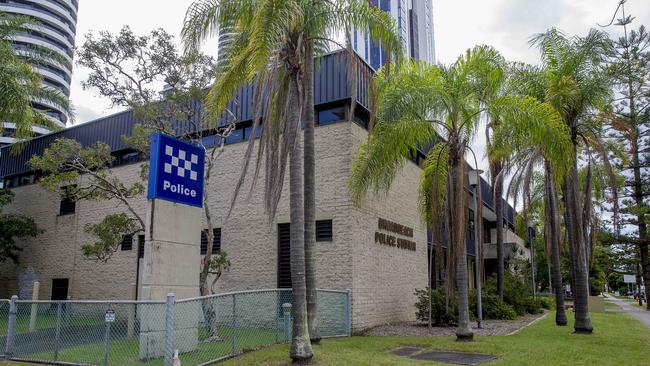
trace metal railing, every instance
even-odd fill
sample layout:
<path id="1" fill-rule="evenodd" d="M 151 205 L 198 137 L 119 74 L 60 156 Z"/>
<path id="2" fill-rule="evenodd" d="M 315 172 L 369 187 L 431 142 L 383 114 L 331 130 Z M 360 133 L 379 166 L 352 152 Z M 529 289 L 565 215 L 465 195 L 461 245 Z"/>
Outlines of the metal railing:
<path id="1" fill-rule="evenodd" d="M 209 296 L 178 300 L 170 293 L 165 301 L 34 301 L 18 300 L 15 295 L 10 301 L 0 299 L 0 356 L 8 359 L 44 362 L 59 364 L 102 365 L 172 365 L 176 352 L 183 365 L 201 365 L 232 357 L 241 353 L 277 343 L 288 342 L 291 338 L 291 289 L 269 289 L 226 293 Z M 350 291 L 318 290 L 318 327 L 322 337 L 350 336 Z"/>

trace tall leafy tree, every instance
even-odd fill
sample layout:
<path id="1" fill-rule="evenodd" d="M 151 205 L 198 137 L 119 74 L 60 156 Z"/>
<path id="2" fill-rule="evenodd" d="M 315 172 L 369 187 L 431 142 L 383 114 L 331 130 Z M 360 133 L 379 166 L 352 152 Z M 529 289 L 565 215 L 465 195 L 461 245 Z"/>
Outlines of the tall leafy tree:
<path id="1" fill-rule="evenodd" d="M 464 188 L 466 184 L 465 155 L 470 149 L 469 144 L 476 134 L 482 112 L 500 116 L 499 128 L 494 131 L 492 146 L 495 156 L 502 157 L 509 153 L 511 144 L 533 144 L 539 146 L 545 156 L 564 156 L 570 145 L 561 119 L 551 107 L 532 98 L 507 95 L 488 97 L 501 74 L 501 55 L 491 47 L 480 46 L 466 52 L 451 65 L 429 65 L 412 62 L 399 67 L 393 76 L 377 75 L 378 118 L 368 143 L 362 146 L 353 165 L 349 186 L 354 203 L 361 204 L 368 190 L 387 191 L 401 166 L 416 152 L 416 148 L 434 144 L 428 152 L 421 178 L 420 199 L 421 215 L 433 229 L 440 228 L 444 219 L 448 217 L 450 260 L 448 265 L 456 281 L 455 286 L 459 301 L 459 322 L 456 334 L 459 340 L 472 339 L 473 334 L 469 327 L 468 280 L 465 239 L 467 216 L 466 206 L 467 194 Z"/>
<path id="2" fill-rule="evenodd" d="M 569 133 L 573 145 L 572 162 L 567 174 L 562 180 L 562 194 L 565 210 L 565 221 L 568 237 L 574 296 L 575 319 L 574 328 L 577 333 L 591 333 L 593 329 L 588 313 L 589 275 L 587 264 L 587 244 L 585 238 L 586 225 L 583 210 L 586 198 L 581 192 L 578 175 L 578 158 L 582 148 L 590 148 L 602 153 L 606 151 L 597 137 L 599 130 L 599 121 L 593 118 L 594 112 L 608 101 L 610 90 L 609 80 L 604 71 L 605 62 L 611 51 L 611 43 L 604 33 L 592 29 L 585 37 L 569 37 L 554 28 L 548 31 L 531 37 L 531 44 L 539 47 L 541 54 L 544 91 L 544 100 L 551 105 L 560 113 Z"/>
<path id="3" fill-rule="evenodd" d="M 512 177 L 508 189 L 508 195 L 526 197 L 535 189 L 533 176 L 536 171 L 540 171 L 543 175 L 544 230 L 543 234 L 551 265 L 551 284 L 555 295 L 556 313 L 556 325 L 565 326 L 568 321 L 565 311 L 564 302 L 564 288 L 562 282 L 561 261 L 562 243 L 561 245 L 562 231 L 561 210 L 559 186 L 563 174 L 552 168 L 551 162 L 543 156 L 536 146 L 519 146 L 517 150 L 513 151 L 507 171 Z M 545 75 L 540 67 L 519 63 L 515 63 L 510 68 L 510 87 L 512 92 L 521 95 L 533 97 L 541 102 L 545 101 L 546 83 Z"/>
<path id="4" fill-rule="evenodd" d="M 222 113 L 237 90 L 247 83 L 255 85 L 253 131 L 261 124 L 262 129 L 255 170 L 255 182 L 262 164 L 265 159 L 265 206 L 270 219 L 274 217 L 281 194 L 287 163 L 289 168 L 291 237 L 291 272 L 293 292 L 293 337 L 290 355 L 295 361 L 306 360 L 312 357 L 306 301 L 307 297 L 306 278 L 310 280 L 310 316 L 315 320 L 315 288 L 312 259 L 305 260 L 305 255 L 311 254 L 313 228 L 311 222 L 305 226 L 305 219 L 312 221 L 314 206 L 312 195 L 305 203 L 305 189 L 313 191 L 313 113 L 305 110 L 313 107 L 313 56 L 337 41 L 331 36 L 341 31 L 355 28 L 369 33 L 373 39 L 381 40 L 388 52 L 401 53 L 395 25 L 390 15 L 361 1 L 351 0 L 336 1 L 302 0 L 257 0 L 235 1 L 197 0 L 187 10 L 183 31 L 183 36 L 187 50 L 196 50 L 205 39 L 216 33 L 223 34 L 218 77 L 207 96 L 207 105 L 215 117 Z M 244 158 L 241 178 L 236 186 L 231 209 L 240 190 L 253 153 L 255 139 L 251 139 Z M 303 117 L 310 126 L 306 126 L 307 155 L 303 156 L 302 142 L 298 135 Z M 303 166 L 306 162 L 308 178 L 304 177 Z M 312 332 L 316 333 L 315 321 L 311 321 Z M 305 248 L 305 234 L 310 237 Z"/>
<path id="5" fill-rule="evenodd" d="M 623 28 L 623 35 L 616 40 L 610 71 L 614 81 L 614 89 L 619 97 L 613 100 L 613 108 L 608 114 L 612 137 L 627 146 L 627 159 L 623 159 L 617 164 L 626 178 L 621 188 L 623 218 L 620 223 L 622 228 L 636 227 L 636 237 L 622 235 L 619 239 L 638 245 L 642 270 L 642 276 L 646 289 L 650 288 L 650 271 L 649 238 L 647 226 L 648 215 L 650 212 L 647 201 L 649 193 L 647 189 L 648 171 L 650 164 L 647 156 L 650 146 L 648 135 L 650 128 L 650 61 L 650 35 L 645 27 L 641 26 L 635 30 L 627 31 L 634 18 L 625 14 L 624 1 L 618 7 L 623 12 L 615 24 Z M 649 291 L 646 291 L 646 300 L 650 299 Z M 650 304 L 646 302 L 647 309 L 650 310 Z"/>
<path id="6" fill-rule="evenodd" d="M 56 90 L 43 85 L 41 75 L 33 68 L 40 65 L 57 64 L 69 66 L 69 62 L 61 55 L 42 46 L 33 45 L 25 46 L 25 50 L 17 51 L 12 46 L 12 38 L 25 31 L 28 26 L 37 26 L 35 22 L 29 18 L 16 16 L 0 13 L 0 121 L 15 123 L 15 137 L 19 139 L 32 137 L 32 125 L 39 125 L 53 129 L 59 128 L 46 114 L 47 111 L 32 107 L 32 101 L 41 101 L 61 109 L 71 116 L 71 108 L 67 97 Z"/>
<path id="7" fill-rule="evenodd" d="M 19 254 L 22 249 L 20 245 L 16 242 L 16 239 L 31 237 L 35 237 L 42 232 L 37 226 L 33 219 L 24 215 L 3 213 L 2 208 L 12 202 L 14 195 L 11 191 L 4 189 L 0 189 L 0 263 L 10 260 L 16 263 L 19 261 Z"/>

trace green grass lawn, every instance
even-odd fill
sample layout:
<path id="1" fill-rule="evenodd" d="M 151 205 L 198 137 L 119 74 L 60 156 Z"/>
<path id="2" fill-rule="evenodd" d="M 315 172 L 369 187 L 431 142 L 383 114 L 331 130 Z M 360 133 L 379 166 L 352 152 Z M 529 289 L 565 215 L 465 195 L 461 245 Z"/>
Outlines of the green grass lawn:
<path id="1" fill-rule="evenodd" d="M 432 350 L 444 350 L 477 352 L 497 355 L 500 359 L 486 364 L 491 366 L 520 365 L 647 365 L 646 353 L 650 346 L 650 331 L 643 325 L 625 313 L 611 313 L 591 314 L 595 330 L 593 335 L 582 335 L 572 334 L 572 327 L 555 327 L 554 322 L 554 314 L 551 313 L 541 321 L 512 336 L 490 337 L 477 337 L 476 341 L 471 343 L 456 343 L 453 337 L 355 337 L 323 340 L 322 344 L 314 347 L 316 365 L 435 365 L 433 362 L 416 361 L 386 353 L 386 351 L 404 346 L 417 346 Z M 280 345 L 242 355 L 223 363 L 224 366 L 241 365 L 288 365 L 288 345 Z M 568 311 L 571 325 L 573 320 L 573 313 Z"/>
<path id="2" fill-rule="evenodd" d="M 36 330 L 48 329 L 52 329 L 56 328 L 57 317 L 56 314 L 45 314 L 39 313 L 36 319 Z M 30 314 L 20 314 L 16 316 L 16 333 L 25 333 L 29 331 Z M 103 319 L 82 318 L 71 318 L 67 325 L 103 325 Z M 0 336 L 6 335 L 8 326 L 8 317 L 0 317 Z M 66 325 L 64 313 L 61 317 L 61 324 L 62 326 Z"/>
<path id="3" fill-rule="evenodd" d="M 187 365 L 197 365 L 230 354 L 232 350 L 232 328 L 226 327 L 221 327 L 219 333 L 223 340 L 219 342 L 202 342 L 208 336 L 204 329 L 199 329 L 199 343 L 195 350 L 181 355 L 182 362 Z M 109 364 L 117 365 L 163 366 L 163 358 L 156 358 L 143 362 L 139 360 L 139 339 L 137 338 L 114 340 L 109 343 Z M 104 343 L 94 343 L 78 347 L 60 349 L 57 361 L 93 364 L 103 364 Z M 237 329 L 235 333 L 236 347 L 236 352 L 245 352 L 275 343 L 276 332 L 272 330 L 248 329 Z M 54 361 L 54 352 L 47 352 L 37 354 L 21 355 L 20 358 L 42 361 Z M 276 334 L 281 341 L 284 336 L 281 330 Z"/>

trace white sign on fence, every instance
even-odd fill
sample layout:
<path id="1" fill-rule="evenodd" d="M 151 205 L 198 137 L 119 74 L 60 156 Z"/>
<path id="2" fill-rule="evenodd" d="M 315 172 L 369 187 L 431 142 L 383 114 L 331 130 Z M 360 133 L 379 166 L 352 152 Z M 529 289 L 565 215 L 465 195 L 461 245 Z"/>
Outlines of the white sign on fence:
<path id="1" fill-rule="evenodd" d="M 114 322 L 116 318 L 115 312 L 116 311 L 108 309 L 110 310 L 106 310 L 105 315 L 105 322 Z"/>
<path id="2" fill-rule="evenodd" d="M 624 275 L 624 283 L 636 283 L 636 276 L 634 275 Z"/>

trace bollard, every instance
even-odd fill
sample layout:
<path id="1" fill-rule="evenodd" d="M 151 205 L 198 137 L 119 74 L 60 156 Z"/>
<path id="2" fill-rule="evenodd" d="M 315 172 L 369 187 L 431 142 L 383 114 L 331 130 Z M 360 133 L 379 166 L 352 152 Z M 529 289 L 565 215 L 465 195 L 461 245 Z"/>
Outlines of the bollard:
<path id="1" fill-rule="evenodd" d="M 108 366 L 108 355 L 109 349 L 110 335 L 110 331 L 111 323 L 112 321 L 107 318 L 107 315 L 105 315 L 105 327 L 104 348 L 104 366 Z M 108 314 L 108 310 L 112 310 L 111 306 L 109 303 L 109 307 L 106 313 L 107 314 Z"/>
<path id="2" fill-rule="evenodd" d="M 58 356 L 60 345 L 61 323 L 62 304 L 61 302 L 57 302 L 57 308 L 56 327 L 55 331 L 54 350 L 54 362 L 58 361 Z"/>
<path id="3" fill-rule="evenodd" d="M 17 307 L 16 302 L 18 298 L 15 294 L 11 298 L 9 313 L 8 326 L 6 339 L 5 352 L 5 356 L 9 357 L 13 355 L 13 350 L 14 342 L 16 327 Z"/>
<path id="4" fill-rule="evenodd" d="M 130 339 L 134 337 L 135 322 L 136 308 L 136 302 L 133 303 L 128 305 L 127 322 L 127 338 Z M 132 298 L 137 301 L 136 295 L 137 293 L 137 288 L 136 284 L 131 284 L 132 288 Z"/>
<path id="5" fill-rule="evenodd" d="M 175 297 L 174 293 L 168 293 L 167 297 L 166 306 L 165 328 L 164 361 L 164 366 L 173 366 L 174 337 L 173 332 L 174 323 L 175 301 Z"/>
<path id="6" fill-rule="evenodd" d="M 345 320 L 345 324 L 347 332 L 347 336 L 351 336 L 351 291 L 350 289 L 346 289 L 346 299 Z"/>
<path id="7" fill-rule="evenodd" d="M 31 306 L 30 317 L 29 328 L 29 332 L 34 332 L 36 328 L 36 324 L 38 309 L 38 303 L 34 302 L 33 302 Z M 39 297 L 40 285 L 41 284 L 37 281 L 36 280 L 33 284 L 32 295 L 32 301 L 37 301 Z"/>
<path id="8" fill-rule="evenodd" d="M 64 305 L 65 317 L 65 326 L 69 326 L 71 322 L 72 314 L 72 309 L 71 296 L 69 296 L 67 297 L 67 301 Z"/>
<path id="9" fill-rule="evenodd" d="M 233 298 L 232 317 L 232 345 L 231 354 L 235 356 L 236 348 L 236 329 L 237 325 L 236 320 L 236 298 L 234 293 L 232 296 Z"/>
<path id="10" fill-rule="evenodd" d="M 284 338 L 287 343 L 290 341 L 291 318 L 292 304 L 290 303 L 283 303 L 282 306 L 283 313 L 284 327 Z"/>

